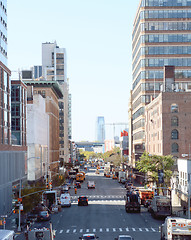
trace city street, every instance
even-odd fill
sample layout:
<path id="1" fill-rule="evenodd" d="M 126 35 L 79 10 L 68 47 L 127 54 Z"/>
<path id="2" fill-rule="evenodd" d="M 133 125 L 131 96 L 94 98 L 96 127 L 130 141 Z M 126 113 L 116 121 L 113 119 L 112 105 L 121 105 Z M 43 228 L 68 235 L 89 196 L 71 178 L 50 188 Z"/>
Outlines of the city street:
<path id="1" fill-rule="evenodd" d="M 95 168 L 89 168 L 86 175 L 86 179 L 82 186 L 82 188 L 77 190 L 77 195 L 74 194 L 74 189 L 69 189 L 72 196 L 72 206 L 69 208 L 63 208 L 61 213 L 52 215 L 52 219 L 53 227 L 56 231 L 56 240 L 67 239 L 65 240 L 77 239 L 85 233 L 95 233 L 100 239 L 109 240 L 113 239 L 121 234 L 130 235 L 136 240 L 147 240 L 160 239 L 159 227 L 163 221 L 153 219 L 148 212 L 146 208 L 142 207 L 141 213 L 126 213 L 124 206 L 125 202 L 124 197 L 126 191 L 123 185 L 119 184 L 116 180 L 104 177 L 102 169 L 99 175 L 95 173 Z M 77 206 L 77 197 L 81 195 L 87 196 L 89 204 L 88 206 Z M 96 189 L 87 189 L 87 180 L 93 180 L 96 184 Z M 44 223 L 35 224 L 36 227 L 44 226 Z M 19 239 L 24 239 L 21 235 L 16 238 Z"/>

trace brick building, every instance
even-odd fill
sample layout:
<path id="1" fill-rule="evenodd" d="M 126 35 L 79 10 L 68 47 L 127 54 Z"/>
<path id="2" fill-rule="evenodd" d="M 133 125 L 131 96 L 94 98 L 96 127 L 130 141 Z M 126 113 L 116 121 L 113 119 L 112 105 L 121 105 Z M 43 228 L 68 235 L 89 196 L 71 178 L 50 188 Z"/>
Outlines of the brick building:
<path id="1" fill-rule="evenodd" d="M 164 155 L 168 155 L 170 154 L 178 158 L 182 157 L 182 154 L 189 154 L 189 146 L 191 143 L 191 106 L 191 92 L 161 92 L 158 97 L 145 107 L 145 143 L 146 151 L 151 154 Z"/>

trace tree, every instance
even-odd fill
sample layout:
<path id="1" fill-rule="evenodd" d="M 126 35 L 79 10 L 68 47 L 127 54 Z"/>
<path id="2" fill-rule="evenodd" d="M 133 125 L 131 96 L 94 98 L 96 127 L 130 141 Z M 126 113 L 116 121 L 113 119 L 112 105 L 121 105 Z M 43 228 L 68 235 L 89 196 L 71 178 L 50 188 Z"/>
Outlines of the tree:
<path id="1" fill-rule="evenodd" d="M 144 152 L 140 159 L 140 161 L 138 161 L 136 167 L 139 171 L 140 172 L 149 174 L 148 175 L 148 181 L 153 181 L 157 183 L 158 186 L 159 184 L 158 174 L 161 169 L 164 175 L 164 183 L 169 183 L 170 179 L 172 175 L 172 166 L 174 165 L 174 161 L 173 156 L 169 155 L 165 156 L 152 155 L 146 152 Z"/>

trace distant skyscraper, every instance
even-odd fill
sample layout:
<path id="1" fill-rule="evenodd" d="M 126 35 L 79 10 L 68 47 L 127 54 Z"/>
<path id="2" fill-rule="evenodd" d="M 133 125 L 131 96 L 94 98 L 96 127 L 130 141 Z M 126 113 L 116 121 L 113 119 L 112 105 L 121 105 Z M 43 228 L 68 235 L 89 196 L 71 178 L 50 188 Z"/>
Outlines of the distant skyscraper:
<path id="1" fill-rule="evenodd" d="M 98 117 L 97 118 L 97 141 L 102 142 L 104 142 L 105 138 L 105 122 L 104 117 L 100 116 Z"/>

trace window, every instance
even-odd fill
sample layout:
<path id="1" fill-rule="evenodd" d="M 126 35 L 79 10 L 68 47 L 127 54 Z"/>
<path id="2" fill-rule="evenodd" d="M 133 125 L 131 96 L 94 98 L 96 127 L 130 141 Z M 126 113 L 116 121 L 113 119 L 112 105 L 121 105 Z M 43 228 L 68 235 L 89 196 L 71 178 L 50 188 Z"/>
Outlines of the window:
<path id="1" fill-rule="evenodd" d="M 178 105 L 176 104 L 172 104 L 171 107 L 171 113 L 178 113 Z"/>
<path id="2" fill-rule="evenodd" d="M 173 131 L 172 129 L 171 135 L 171 139 L 178 139 L 179 138 L 178 134 L 179 135 L 177 130 L 175 128 Z"/>
<path id="3" fill-rule="evenodd" d="M 172 152 L 173 153 L 178 153 L 179 151 L 179 147 L 177 143 L 173 143 L 171 147 L 172 149 L 171 148 Z"/>
<path id="4" fill-rule="evenodd" d="M 178 126 L 179 122 L 178 124 L 178 117 L 174 116 L 171 118 L 171 126 Z"/>

